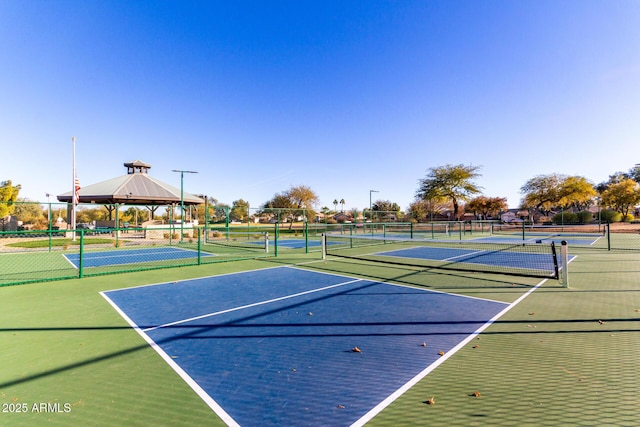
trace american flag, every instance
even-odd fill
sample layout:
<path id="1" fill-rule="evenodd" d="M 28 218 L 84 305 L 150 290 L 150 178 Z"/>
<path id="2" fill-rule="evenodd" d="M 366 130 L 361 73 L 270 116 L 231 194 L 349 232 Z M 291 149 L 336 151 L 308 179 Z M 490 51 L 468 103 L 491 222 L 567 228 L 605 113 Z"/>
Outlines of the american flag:
<path id="1" fill-rule="evenodd" d="M 79 202 L 79 191 L 81 188 L 79 179 L 77 177 L 75 178 L 74 179 L 74 195 L 75 203 L 78 204 Z"/>

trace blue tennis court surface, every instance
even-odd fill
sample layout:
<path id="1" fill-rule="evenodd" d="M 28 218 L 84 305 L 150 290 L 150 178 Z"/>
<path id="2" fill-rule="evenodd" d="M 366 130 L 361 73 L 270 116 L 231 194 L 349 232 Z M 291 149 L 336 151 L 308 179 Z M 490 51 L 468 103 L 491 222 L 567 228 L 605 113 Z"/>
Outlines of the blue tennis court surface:
<path id="1" fill-rule="evenodd" d="M 95 252 L 83 252 L 83 268 L 92 267 L 99 267 L 146 262 L 150 262 L 194 258 L 198 256 L 197 251 L 174 247 L 159 247 L 155 248 L 131 249 L 125 249 Z M 79 269 L 79 263 L 80 255 L 76 253 L 64 255 L 70 263 Z M 211 256 L 214 254 L 202 253 L 201 256 Z"/>
<path id="2" fill-rule="evenodd" d="M 376 407 L 411 382 L 422 377 L 510 306 L 506 303 L 443 293 L 289 267 L 267 269 L 104 292 L 104 296 L 198 394 L 228 425 L 293 426 L 337 426 L 360 425 L 384 407 Z M 362 352 L 352 351 L 357 346 Z"/>

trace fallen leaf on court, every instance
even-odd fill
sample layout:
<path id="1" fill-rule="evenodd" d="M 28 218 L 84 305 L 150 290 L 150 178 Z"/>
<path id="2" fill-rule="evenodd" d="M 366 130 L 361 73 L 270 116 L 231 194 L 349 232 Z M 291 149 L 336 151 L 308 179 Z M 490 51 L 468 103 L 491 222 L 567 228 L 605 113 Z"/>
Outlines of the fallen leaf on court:
<path id="1" fill-rule="evenodd" d="M 476 390 L 476 391 L 473 392 L 473 396 L 478 397 L 480 396 L 480 392 Z"/>
<path id="2" fill-rule="evenodd" d="M 438 354 L 441 356 L 444 356 L 445 354 L 445 352 L 444 351 L 440 351 Z"/>
<path id="3" fill-rule="evenodd" d="M 427 404 L 432 405 L 436 404 L 435 403 L 435 398 L 432 396 L 427 402 Z"/>
<path id="4" fill-rule="evenodd" d="M 355 352 L 360 353 L 361 351 L 357 346 L 353 348 L 352 351 L 353 352 Z"/>

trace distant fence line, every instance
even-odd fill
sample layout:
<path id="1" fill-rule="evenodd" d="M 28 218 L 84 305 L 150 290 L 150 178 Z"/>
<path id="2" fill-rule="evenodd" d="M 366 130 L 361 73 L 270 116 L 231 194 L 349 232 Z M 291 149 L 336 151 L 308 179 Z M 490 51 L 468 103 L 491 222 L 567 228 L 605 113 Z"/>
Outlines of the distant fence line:
<path id="1" fill-rule="evenodd" d="M 342 224 L 304 223 L 284 227 L 280 224 L 258 225 L 254 224 L 200 225 L 193 223 L 149 224 L 145 227 L 85 227 L 72 230 L 0 231 L 0 286 L 176 267 L 208 264 L 229 261 L 277 257 L 283 253 L 289 254 L 318 252 L 320 257 L 322 234 L 360 235 L 369 234 L 377 238 L 430 239 L 462 240 L 467 239 L 508 238 L 517 245 L 519 241 L 542 238 L 581 239 L 587 243 L 571 247 L 585 249 L 618 250 L 640 250 L 640 232 L 614 233 L 608 225 L 574 226 L 548 226 L 544 228 L 525 224 L 508 225 L 479 221 L 475 222 L 391 223 L 346 223 Z"/>

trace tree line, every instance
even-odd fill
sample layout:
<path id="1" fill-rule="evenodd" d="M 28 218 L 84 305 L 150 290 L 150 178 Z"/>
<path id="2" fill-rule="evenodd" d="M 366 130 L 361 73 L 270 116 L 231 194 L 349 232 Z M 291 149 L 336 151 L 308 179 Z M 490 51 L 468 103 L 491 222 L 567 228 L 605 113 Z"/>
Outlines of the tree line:
<path id="1" fill-rule="evenodd" d="M 248 222 L 252 216 L 275 218 L 280 222 L 313 221 L 319 218 L 329 221 L 339 217 L 343 220 L 397 220 L 426 221 L 445 218 L 458 221 L 467 212 L 479 219 L 498 218 L 501 212 L 507 211 L 507 201 L 505 197 L 483 195 L 481 187 L 475 182 L 481 177 L 480 166 L 447 164 L 428 169 L 425 177 L 420 179 L 414 200 L 404 213 L 397 203 L 387 200 L 378 200 L 369 208 L 344 210 L 346 200 L 333 200 L 334 209 L 324 206 L 318 211 L 319 196 L 307 185 L 298 185 L 277 193 L 272 198 L 255 208 L 252 215 L 249 202 L 242 199 L 235 200 L 231 205 L 225 204 L 212 197 L 207 200 L 207 216 L 211 222 L 233 221 Z M 521 198 L 519 209 L 526 212 L 530 220 L 549 221 L 560 211 L 570 219 L 574 213 L 578 221 L 585 221 L 590 214 L 587 209 L 597 206 L 605 220 L 633 221 L 636 207 L 640 202 L 640 166 L 634 166 L 627 171 L 612 173 L 607 181 L 596 184 L 584 177 L 557 173 L 533 176 L 520 187 Z M 46 228 L 49 213 L 38 203 L 18 198 L 21 187 L 8 180 L 0 183 L 0 223 L 3 227 L 8 216 L 14 214 L 23 222 L 33 224 L 38 228 Z M 107 219 L 107 209 L 96 208 L 78 210 L 78 223 Z M 124 221 L 132 222 L 139 217 L 143 217 L 138 207 L 130 207 L 119 217 Z M 203 207 L 195 207 L 195 216 L 204 221 L 205 213 Z"/>

